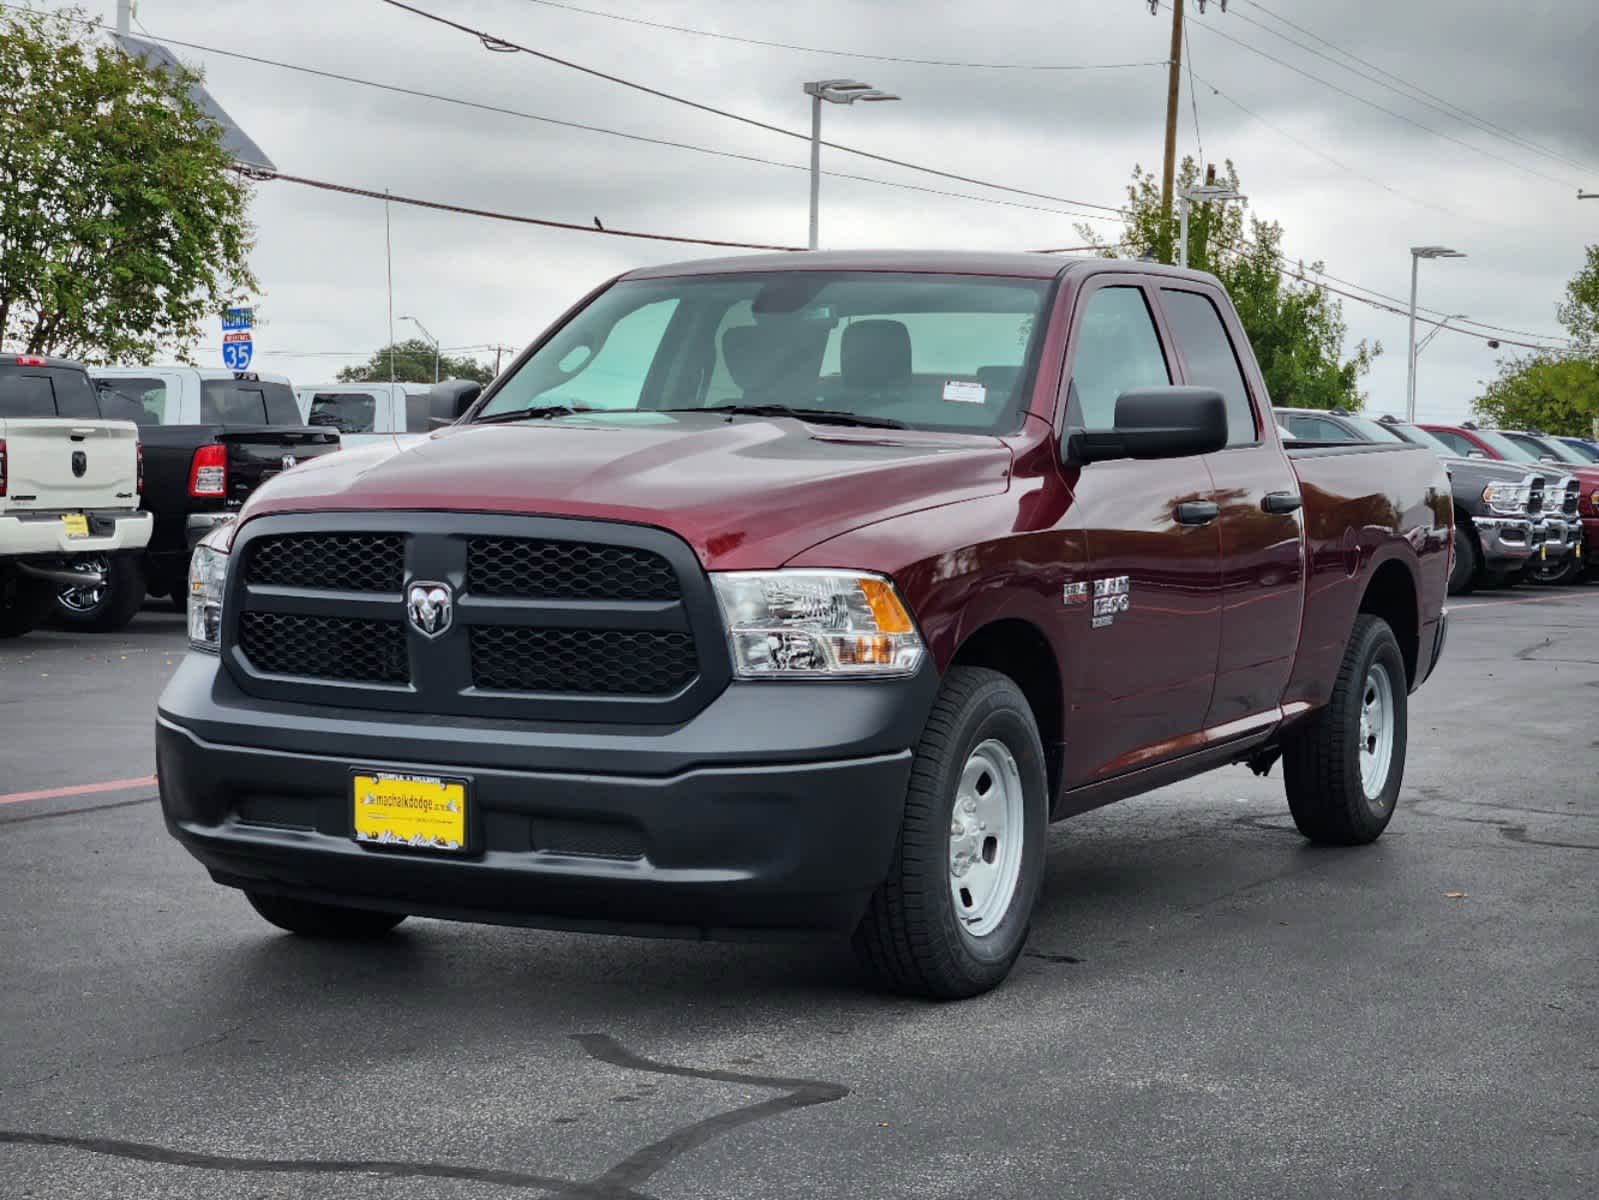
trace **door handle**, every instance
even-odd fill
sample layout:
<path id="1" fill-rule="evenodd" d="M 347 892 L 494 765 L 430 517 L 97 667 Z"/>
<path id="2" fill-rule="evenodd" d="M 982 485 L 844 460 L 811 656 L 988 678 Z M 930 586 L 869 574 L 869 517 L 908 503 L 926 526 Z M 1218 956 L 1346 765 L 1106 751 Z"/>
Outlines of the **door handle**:
<path id="1" fill-rule="evenodd" d="M 1288 492 L 1269 492 L 1264 495 L 1261 501 L 1261 507 L 1267 514 L 1282 515 L 1291 514 L 1301 507 L 1302 501 L 1299 495 Z"/>
<path id="2" fill-rule="evenodd" d="M 1176 504 L 1175 515 L 1180 524 L 1194 526 L 1208 524 L 1219 516 L 1220 509 L 1217 503 L 1209 501 L 1189 501 Z"/>

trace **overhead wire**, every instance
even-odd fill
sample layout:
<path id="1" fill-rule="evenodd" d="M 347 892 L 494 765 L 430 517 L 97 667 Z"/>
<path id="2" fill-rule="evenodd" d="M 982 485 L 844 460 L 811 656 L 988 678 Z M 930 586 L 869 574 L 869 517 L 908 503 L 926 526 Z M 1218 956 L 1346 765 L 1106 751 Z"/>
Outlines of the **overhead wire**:
<path id="1" fill-rule="evenodd" d="M 736 35 L 584 7 L 558 0 L 527 0 L 542 6 L 645 27 L 754 46 L 826 55 L 832 57 L 928 66 L 985 70 L 1057 72 L 1111 70 L 1169 65 L 1168 60 L 1149 60 L 1129 62 L 1078 64 L 1043 64 L 1001 63 L 908 57 L 803 45 Z"/>
<path id="2" fill-rule="evenodd" d="M 1249 0 L 1252 5 L 1271 18 L 1399 85 L 1390 89 L 1419 103 L 1436 102 L 1428 106 L 1457 119 L 1471 123 L 1512 143 L 1579 170 L 1593 170 L 1591 166 L 1551 150 L 1532 140 L 1514 132 L 1385 69 L 1370 60 L 1353 53 L 1272 10 L 1258 0 Z M 1238 13 L 1235 7 L 1232 14 L 1279 37 L 1284 37 Z M 1311 53 L 1318 53 L 1309 47 L 1290 39 L 1285 39 Z M 1353 70 L 1324 55 L 1317 55 L 1347 70 Z"/>
<path id="3" fill-rule="evenodd" d="M 1569 184 L 1535 168 L 1508 158 L 1401 113 L 1283 59 L 1259 47 L 1225 32 L 1212 22 L 1197 22 L 1198 26 L 1212 35 L 1226 40 L 1299 75 L 1388 116 L 1444 140 L 1523 172 L 1563 187 Z M 1169 3 L 1161 0 L 1161 7 L 1169 9 Z M 398 0 L 384 0 L 395 4 Z"/>
<path id="4" fill-rule="evenodd" d="M 385 4 L 473 36 L 486 44 L 492 42 L 572 70 L 703 112 L 808 143 L 812 140 L 808 134 L 701 102 L 557 56 L 470 26 L 399 0 L 380 0 Z M 914 171 L 1007 193 L 1095 210 L 1120 216 L 1126 214 L 1124 209 L 1016 187 L 904 160 L 824 139 L 819 144 L 830 149 Z"/>

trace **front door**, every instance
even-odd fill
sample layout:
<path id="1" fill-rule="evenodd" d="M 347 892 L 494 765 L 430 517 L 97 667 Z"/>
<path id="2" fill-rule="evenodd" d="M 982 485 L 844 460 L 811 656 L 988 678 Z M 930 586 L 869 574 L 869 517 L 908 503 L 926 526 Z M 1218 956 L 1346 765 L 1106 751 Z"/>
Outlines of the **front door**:
<path id="1" fill-rule="evenodd" d="M 1194 748 L 1211 701 L 1220 635 L 1219 543 L 1213 482 L 1203 457 L 1149 461 L 1117 460 L 1064 468 L 1073 497 L 1070 524 L 1081 527 L 1086 546 L 1085 565 L 1062 599 L 1063 642 L 1068 647 L 1071 711 L 1067 724 L 1064 784 L 1072 788 L 1151 764 Z M 1067 371 L 1067 430 L 1113 428 L 1116 398 L 1126 390 L 1174 383 L 1177 372 L 1163 346 L 1149 285 L 1138 276 L 1106 275 L 1086 283 L 1076 302 Z"/>
<path id="2" fill-rule="evenodd" d="M 1221 611 L 1220 648 L 1215 692 L 1204 724 L 1214 737 L 1241 734 L 1273 721 L 1293 667 L 1302 616 L 1304 567 L 1301 501 L 1298 478 L 1263 418 L 1272 411 L 1242 330 L 1231 319 L 1219 289 L 1185 281 L 1160 288 L 1161 308 L 1187 384 L 1219 390 L 1227 402 L 1229 433 L 1228 448 L 1206 457 L 1219 505 Z"/>

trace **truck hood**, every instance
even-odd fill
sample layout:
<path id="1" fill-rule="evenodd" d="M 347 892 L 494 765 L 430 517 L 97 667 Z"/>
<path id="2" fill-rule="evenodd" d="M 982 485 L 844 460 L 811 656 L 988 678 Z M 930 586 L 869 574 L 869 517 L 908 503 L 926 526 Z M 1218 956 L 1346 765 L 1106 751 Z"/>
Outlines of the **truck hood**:
<path id="1" fill-rule="evenodd" d="M 241 521 L 275 513 L 366 510 L 490 512 L 615 520 L 664 527 L 690 543 L 707 569 L 773 568 L 819 542 L 875 521 L 1006 490 L 1012 455 L 1005 441 L 989 435 L 870 429 L 721 414 L 626 412 L 501 424 L 453 426 L 398 452 L 382 446 L 330 454 L 287 471 L 259 489 L 241 514 Z"/>

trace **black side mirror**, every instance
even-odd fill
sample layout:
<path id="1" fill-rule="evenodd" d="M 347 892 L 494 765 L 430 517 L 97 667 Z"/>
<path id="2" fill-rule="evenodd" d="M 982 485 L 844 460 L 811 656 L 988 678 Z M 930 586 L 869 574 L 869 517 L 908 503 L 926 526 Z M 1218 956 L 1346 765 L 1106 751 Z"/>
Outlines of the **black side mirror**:
<path id="1" fill-rule="evenodd" d="M 1107 430 L 1068 430 L 1066 442 L 1066 461 L 1079 464 L 1119 458 L 1150 459 L 1183 457 L 1215 452 L 1225 447 L 1228 439 L 1226 404 L 1221 394 L 1214 389 L 1172 386 L 1125 391 L 1116 400 L 1114 429 Z"/>
<path id="2" fill-rule="evenodd" d="M 462 417 L 481 394 L 484 386 L 472 380 L 452 379 L 435 384 L 428 395 L 429 427 L 435 429 L 449 426 Z"/>

